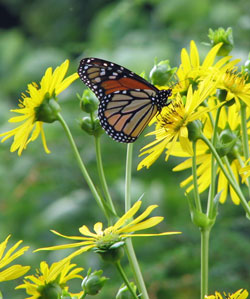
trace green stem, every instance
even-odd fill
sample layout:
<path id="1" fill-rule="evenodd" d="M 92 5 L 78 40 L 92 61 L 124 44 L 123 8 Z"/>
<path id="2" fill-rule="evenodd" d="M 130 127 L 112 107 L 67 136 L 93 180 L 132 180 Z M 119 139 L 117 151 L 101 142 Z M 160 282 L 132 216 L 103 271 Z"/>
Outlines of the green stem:
<path id="1" fill-rule="evenodd" d="M 216 180 L 216 176 L 217 166 L 216 164 L 214 155 L 212 155 L 211 160 L 211 182 L 210 186 L 209 191 L 207 206 L 207 215 L 210 219 L 211 218 L 213 210 L 213 201 L 215 196 Z M 213 132 L 212 141 L 214 147 L 217 141 L 217 133 L 219 118 L 222 106 L 220 106 L 217 111 L 216 116 L 216 118 L 214 124 L 213 123 L 214 128 Z"/>
<path id="2" fill-rule="evenodd" d="M 196 141 L 194 141 L 192 142 L 193 148 L 192 165 L 193 182 L 194 186 L 194 195 L 196 206 L 196 207 L 198 210 L 198 211 L 202 212 L 202 209 L 200 199 L 198 188 L 197 178 L 196 163 Z"/>
<path id="3" fill-rule="evenodd" d="M 59 112 L 58 114 L 58 119 L 60 122 L 68 138 L 75 157 L 82 174 L 88 185 L 98 205 L 105 215 L 108 220 L 109 220 L 109 214 L 106 208 L 102 198 L 99 195 L 89 175 L 83 162 L 81 158 L 78 150 L 75 143 L 72 135 L 68 127 L 61 114 Z"/>
<path id="4" fill-rule="evenodd" d="M 99 137 L 95 137 L 95 145 L 96 151 L 97 167 L 99 176 L 104 195 L 109 205 L 110 210 L 111 210 L 113 215 L 117 215 L 112 199 L 109 192 L 105 176 L 103 166 L 101 154 L 100 137 L 98 136 Z"/>
<path id="5" fill-rule="evenodd" d="M 131 207 L 131 184 L 132 168 L 132 164 L 133 148 L 133 144 L 131 143 L 130 142 L 127 146 L 126 164 L 125 181 L 125 212 L 127 212 Z"/>
<path id="6" fill-rule="evenodd" d="M 138 288 L 141 294 L 140 298 L 145 299 L 149 299 L 149 298 L 143 277 L 140 268 L 139 264 L 136 257 L 132 242 L 132 240 L 128 238 L 125 242 L 125 247 L 127 255 L 129 262 L 134 274 Z M 126 170 L 125 177 L 125 210 L 126 212 L 130 209 L 131 205 L 131 182 L 132 164 L 133 144 L 131 143 L 127 145 Z"/>
<path id="7" fill-rule="evenodd" d="M 199 298 L 204 299 L 206 294 L 207 296 L 208 294 L 208 277 L 209 257 L 209 240 L 210 232 L 211 228 L 204 228 L 202 229 L 201 230 L 201 297 Z"/>
<path id="8" fill-rule="evenodd" d="M 133 298 L 138 299 L 137 295 L 136 294 L 131 286 L 129 281 L 120 263 L 120 261 L 117 261 L 115 264 L 118 271 L 122 277 L 131 294 Z"/>
<path id="9" fill-rule="evenodd" d="M 250 155 L 249 150 L 248 136 L 247 129 L 247 125 L 246 108 L 246 104 L 242 102 L 241 105 L 241 121 L 242 137 L 243 149 L 245 160 L 246 161 L 248 160 Z M 249 195 L 250 197 L 250 177 L 247 177 L 247 182 Z"/>
<path id="10" fill-rule="evenodd" d="M 228 181 L 231 185 L 234 190 L 238 196 L 245 211 L 250 218 L 250 207 L 247 202 L 241 190 L 238 185 L 227 171 L 223 164 L 221 159 L 218 154 L 213 145 L 203 134 L 200 138 L 207 144 L 215 158 L 223 173 L 226 177 Z"/>

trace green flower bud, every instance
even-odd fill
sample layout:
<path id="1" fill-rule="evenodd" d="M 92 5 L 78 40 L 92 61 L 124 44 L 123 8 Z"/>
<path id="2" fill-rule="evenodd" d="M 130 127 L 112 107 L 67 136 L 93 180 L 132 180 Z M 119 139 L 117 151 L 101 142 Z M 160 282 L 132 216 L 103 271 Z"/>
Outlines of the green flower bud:
<path id="1" fill-rule="evenodd" d="M 209 29 L 209 32 L 208 36 L 212 47 L 216 45 L 217 44 L 222 42 L 223 44 L 217 54 L 217 56 L 226 56 L 230 53 L 233 48 L 234 44 L 233 39 L 232 29 L 230 26 L 225 32 L 225 29 L 221 27 L 216 30 Z"/>
<path id="2" fill-rule="evenodd" d="M 77 94 L 78 99 L 79 97 L 80 102 L 80 106 L 83 111 L 89 113 L 93 113 L 97 110 L 98 106 L 98 101 L 95 95 L 89 90 L 84 90 L 84 91 L 81 97 Z"/>
<path id="3" fill-rule="evenodd" d="M 234 133 L 229 129 L 226 129 L 221 132 L 219 140 L 216 145 L 216 150 L 221 158 L 222 157 L 226 155 L 233 159 L 234 158 L 233 153 L 234 151 L 232 150 L 239 150 L 241 146 L 241 143 L 237 135 Z"/>
<path id="4" fill-rule="evenodd" d="M 130 299 L 134 298 L 131 293 L 127 286 L 123 284 L 122 284 L 116 295 L 116 299 Z M 130 284 L 132 288 L 134 291 L 135 294 L 136 292 L 136 285 L 132 282 L 130 282 Z"/>
<path id="5" fill-rule="evenodd" d="M 90 135 L 93 135 L 97 137 L 102 135 L 104 131 L 103 130 L 101 126 L 98 118 L 96 118 L 92 119 L 91 117 L 87 116 L 88 117 L 84 117 L 80 122 L 80 125 L 82 129 Z"/>
<path id="6" fill-rule="evenodd" d="M 200 138 L 202 134 L 202 123 L 198 120 L 194 120 L 196 121 L 191 122 L 187 125 L 188 131 L 188 137 L 190 141 L 194 141 Z"/>
<path id="7" fill-rule="evenodd" d="M 49 93 L 47 93 L 41 105 L 35 108 L 35 113 L 36 121 L 41 121 L 47 123 L 51 123 L 57 120 L 58 120 L 58 113 L 59 113 L 61 109 L 57 101 L 54 99 L 50 97 Z"/>
<path id="8" fill-rule="evenodd" d="M 58 283 L 53 282 L 55 283 L 50 283 L 43 286 L 38 287 L 37 291 L 40 293 L 39 299 L 58 299 L 60 298 L 62 294 L 62 290 L 60 286 L 60 285 L 56 284 Z"/>
<path id="9" fill-rule="evenodd" d="M 83 279 L 82 283 L 82 287 L 84 291 L 85 294 L 94 295 L 98 294 L 108 279 L 107 277 L 102 276 L 103 272 L 102 270 L 96 271 L 95 270 L 92 274 L 91 272 L 91 268 L 89 268 L 87 276 Z"/>
<path id="10" fill-rule="evenodd" d="M 150 75 L 149 75 L 152 82 L 155 85 L 163 86 L 167 84 L 171 79 L 175 73 L 177 69 L 176 67 L 172 69 L 169 63 L 169 60 L 164 60 L 166 61 L 162 61 L 157 64 L 156 63 L 150 72 Z"/>

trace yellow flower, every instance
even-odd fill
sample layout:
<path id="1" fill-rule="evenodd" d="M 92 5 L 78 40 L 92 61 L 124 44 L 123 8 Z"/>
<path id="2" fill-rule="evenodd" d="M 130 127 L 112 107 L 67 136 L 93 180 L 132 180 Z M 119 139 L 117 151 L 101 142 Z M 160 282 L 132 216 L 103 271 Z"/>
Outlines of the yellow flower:
<path id="1" fill-rule="evenodd" d="M 233 294 L 228 294 L 227 296 L 224 292 L 225 298 L 226 299 L 246 299 L 248 296 L 248 291 L 246 290 L 241 289 L 239 290 Z M 205 296 L 205 299 L 223 299 L 223 297 L 220 293 L 216 292 L 215 291 L 215 295 Z"/>
<path id="2" fill-rule="evenodd" d="M 211 180 L 211 163 L 212 155 L 206 144 L 199 140 L 197 144 L 197 149 L 199 149 L 196 159 L 197 166 L 198 188 L 199 193 L 203 192 L 210 186 Z M 239 136 L 237 136 L 237 131 L 240 124 L 240 116 L 237 117 L 238 114 L 236 105 L 232 105 L 226 109 L 225 107 L 222 108 L 220 118 L 218 124 L 219 130 L 223 132 L 227 130 L 228 136 L 236 141 L 239 148 L 242 146 L 237 143 L 241 143 Z M 217 192 L 221 192 L 220 201 L 223 204 L 226 200 L 229 188 L 231 198 L 233 203 L 238 205 L 240 201 L 238 197 L 226 178 L 220 167 L 218 167 L 217 172 L 218 177 L 218 181 Z M 228 153 L 229 158 L 228 159 L 235 177 L 238 183 L 240 179 L 239 173 L 241 168 L 241 165 L 238 159 L 234 154 L 233 150 Z M 188 158 L 188 159 L 181 163 L 177 166 L 173 168 L 173 171 L 181 171 L 192 167 L 192 158 Z M 181 183 L 181 187 L 186 187 L 186 192 L 190 192 L 193 188 L 193 176 L 191 175 Z M 203 132 L 207 137 L 211 135 L 211 126 L 208 119 L 204 127 Z M 183 157 L 185 153 L 181 153 L 179 150 L 179 156 Z M 226 145 L 222 145 L 223 151 L 226 147 Z"/>
<path id="3" fill-rule="evenodd" d="M 125 239 L 131 237 L 158 236 L 176 234 L 181 232 L 167 232 L 156 234 L 135 234 L 134 232 L 146 229 L 155 226 L 165 218 L 156 216 L 148 219 L 144 220 L 158 205 L 152 205 L 147 208 L 141 215 L 137 217 L 133 220 L 132 217 L 136 214 L 140 207 L 142 203 L 141 201 L 137 201 L 114 225 L 107 228 L 103 230 L 103 225 L 100 221 L 94 225 L 94 229 L 95 233 L 91 232 L 88 227 L 84 225 L 78 229 L 83 236 L 66 236 L 59 233 L 53 230 L 52 232 L 60 236 L 71 240 L 80 241 L 74 243 L 55 246 L 38 249 L 34 251 L 45 250 L 56 250 L 69 248 L 82 247 L 69 256 L 70 258 L 92 249 L 107 251 L 113 248 L 115 244 L 119 244 L 121 242 Z"/>
<path id="4" fill-rule="evenodd" d="M 237 69 L 236 67 L 233 69 L 229 70 L 222 75 L 221 79 L 218 83 L 218 88 L 222 89 L 227 91 L 227 95 L 225 100 L 228 101 L 234 98 L 239 105 L 239 101 L 243 101 L 246 105 L 250 106 L 250 83 L 247 83 L 247 79 L 248 79 L 247 75 L 242 73 L 237 73 Z"/>
<path id="5" fill-rule="evenodd" d="M 223 73 L 230 69 L 239 62 L 239 60 L 229 61 L 231 57 L 227 56 L 222 58 L 216 62 L 215 61 L 216 56 L 222 45 L 222 43 L 215 45 L 209 52 L 201 65 L 200 60 L 200 56 L 196 45 L 194 41 L 190 41 L 190 56 L 187 51 L 184 47 L 181 52 L 181 64 L 177 71 L 178 80 L 179 82 L 173 89 L 173 95 L 177 92 L 183 92 L 188 90 L 189 84 L 195 82 L 197 83 L 200 79 L 204 79 L 207 75 L 214 74 L 216 77 L 220 73 Z"/>
<path id="6" fill-rule="evenodd" d="M 211 110 L 210 108 L 199 107 L 204 100 L 215 92 L 215 84 L 208 78 L 200 83 L 197 90 L 193 91 L 192 86 L 190 84 L 186 97 L 183 99 L 179 93 L 176 98 L 168 106 L 163 108 L 160 114 L 155 117 L 152 121 L 156 121 L 156 130 L 146 135 L 155 135 L 156 140 L 141 149 L 142 152 L 140 156 L 147 154 L 149 155 L 141 161 L 138 166 L 138 171 L 143 167 L 149 168 L 157 159 L 166 148 L 166 156 L 165 160 L 167 161 L 168 157 L 174 152 L 176 143 L 179 139 L 183 151 L 192 155 L 192 149 L 188 137 L 188 125 L 196 120 L 200 119 L 203 114 Z M 215 107 L 211 108 L 215 109 Z"/>
<path id="7" fill-rule="evenodd" d="M 24 253 L 29 247 L 27 246 L 22 248 L 18 250 L 14 253 L 14 252 L 19 246 L 22 242 L 21 240 L 19 241 L 13 246 L 4 254 L 10 235 L 1 243 L 0 244 L 0 269 L 4 268 L 7 265 L 20 256 L 24 254 Z M 24 275 L 30 268 L 30 266 L 13 265 L 2 271 L 0 271 L 0 282 L 11 280 L 13 280 Z"/>
<path id="8" fill-rule="evenodd" d="M 20 116 L 16 116 L 9 119 L 9 122 L 14 123 L 22 123 L 17 127 L 7 132 L 0 134 L 0 136 L 4 136 L 2 142 L 13 136 L 15 137 L 10 149 L 11 152 L 18 150 L 18 155 L 20 156 L 23 150 L 27 148 L 28 143 L 35 140 L 41 134 L 43 145 L 46 153 L 50 152 L 47 146 L 43 126 L 43 122 L 51 122 L 55 120 L 46 121 L 40 116 L 39 118 L 39 110 L 41 110 L 42 105 L 47 103 L 50 99 L 54 99 L 74 81 L 80 76 L 76 73 L 64 79 L 70 62 L 67 60 L 58 67 L 52 72 L 51 66 L 47 69 L 40 83 L 40 87 L 35 83 L 28 84 L 27 94 L 23 93 L 22 97 L 19 101 L 19 108 L 10 110 L 13 112 L 20 114 Z"/>
<path id="9" fill-rule="evenodd" d="M 84 269 L 82 268 L 73 268 L 77 265 L 73 264 L 70 264 L 70 260 L 66 258 L 58 262 L 53 263 L 50 268 L 45 261 L 40 263 L 40 269 L 37 269 L 37 275 L 30 275 L 25 277 L 24 283 L 16 287 L 16 289 L 25 289 L 27 294 L 32 296 L 25 299 L 36 299 L 41 298 L 47 292 L 49 288 L 52 288 L 59 292 L 59 293 L 64 290 L 68 291 L 68 287 L 66 285 L 67 282 L 72 279 L 77 278 L 84 279 L 79 273 Z M 78 295 L 82 294 L 82 291 L 80 294 L 76 294 Z"/>

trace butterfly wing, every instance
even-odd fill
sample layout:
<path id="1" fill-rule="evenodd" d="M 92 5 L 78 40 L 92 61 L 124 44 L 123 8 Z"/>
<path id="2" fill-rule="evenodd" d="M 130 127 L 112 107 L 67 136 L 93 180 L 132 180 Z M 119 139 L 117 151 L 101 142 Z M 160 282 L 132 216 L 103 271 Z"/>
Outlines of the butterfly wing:
<path id="1" fill-rule="evenodd" d="M 81 79 L 96 95 L 100 102 L 98 113 L 99 119 L 102 126 L 109 136 L 119 142 L 129 143 L 134 142 L 152 118 L 162 107 L 166 105 L 166 101 L 171 92 L 170 90 L 165 91 L 159 90 L 154 86 L 141 77 L 121 66 L 111 62 L 96 58 L 86 58 L 81 60 L 78 72 Z"/>
<path id="2" fill-rule="evenodd" d="M 101 100 L 98 111 L 98 115 L 102 126 L 110 137 L 119 142 L 123 142 L 128 143 L 134 142 L 150 121 L 157 112 L 157 106 L 152 104 L 151 98 L 155 96 L 156 92 L 150 89 L 136 90 L 131 89 L 131 90 L 116 91 L 107 95 Z"/>
<path id="3" fill-rule="evenodd" d="M 151 89 L 157 91 L 159 90 L 154 86 L 141 77 L 137 75 L 133 72 L 117 64 L 104 60 L 96 58 L 86 58 L 81 60 L 80 65 L 78 69 L 78 73 L 81 79 L 96 95 L 100 99 L 106 95 L 113 92 L 131 89 Z"/>

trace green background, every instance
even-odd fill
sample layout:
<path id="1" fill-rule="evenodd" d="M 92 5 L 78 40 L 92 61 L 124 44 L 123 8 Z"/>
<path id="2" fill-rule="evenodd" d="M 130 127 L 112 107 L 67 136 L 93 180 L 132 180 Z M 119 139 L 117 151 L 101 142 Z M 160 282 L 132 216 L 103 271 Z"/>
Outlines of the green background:
<path id="1" fill-rule="evenodd" d="M 208 41 L 208 28 L 233 27 L 235 46 L 232 55 L 246 61 L 250 47 L 250 1 L 168 0 L 106 1 L 46 0 L 42 1 L 0 0 L 0 131 L 5 132 L 13 127 L 7 121 L 12 115 L 9 110 L 17 107 L 17 101 L 29 82 L 39 82 L 47 67 L 60 65 L 65 59 L 71 59 L 69 74 L 76 71 L 81 58 L 91 56 L 107 59 L 125 66 L 138 73 L 145 71 L 147 76 L 155 60 L 169 59 L 173 67 L 180 64 L 180 52 L 183 47 L 189 48 L 190 39 L 195 41 L 203 58 L 209 49 L 201 44 Z M 80 173 L 59 123 L 44 126 L 50 155 L 45 154 L 40 138 L 30 144 L 21 157 L 9 152 L 11 139 L 0 145 L 0 238 L 1 242 L 11 233 L 10 245 L 21 239 L 32 249 L 16 262 L 34 266 L 28 274 L 33 274 L 41 259 L 53 263 L 72 251 L 42 252 L 33 254 L 31 250 L 50 245 L 60 244 L 65 241 L 48 232 L 51 228 L 68 235 L 78 235 L 78 227 L 85 224 L 91 228 L 98 221 L 105 221 Z M 143 194 L 143 208 L 153 203 L 161 206 L 153 214 L 165 216 L 165 221 L 150 231 L 155 232 L 179 230 L 183 235 L 154 238 L 142 238 L 133 241 L 140 262 L 151 299 L 160 298 L 186 299 L 199 298 L 200 244 L 199 230 L 191 223 L 187 201 L 179 184 L 190 173 L 175 173 L 170 170 L 182 160 L 174 158 L 165 163 L 163 154 L 149 170 L 135 171 L 140 159 L 138 155 L 141 147 L 147 144 L 151 139 L 143 134 L 134 145 L 132 192 L 133 203 Z M 250 288 L 250 259 L 249 224 L 241 207 L 233 205 L 229 197 L 227 202 L 219 207 L 219 214 L 211 236 L 210 263 L 210 292 L 221 291 L 233 292 L 240 288 Z M 78 79 L 70 88 L 59 96 L 62 113 L 69 125 L 91 176 L 99 187 L 98 181 L 93 138 L 81 131 L 77 122 L 85 114 L 79 110 L 79 102 L 75 94 L 81 93 L 85 87 Z M 126 145 L 117 143 L 104 134 L 101 141 L 105 171 L 112 196 L 121 216 L 123 210 Z M 74 261 L 84 268 L 101 269 L 110 279 L 103 290 L 96 298 L 114 298 L 122 281 L 110 264 L 103 263 L 99 256 L 90 252 L 79 257 Z M 14 291 L 14 287 L 21 283 L 22 278 L 15 281 L 2 283 L 0 287 L 5 298 L 27 298 L 22 290 Z M 73 291 L 79 290 L 79 281 L 75 280 L 71 285 Z M 125 257 L 123 263 L 130 277 L 131 273 Z"/>

